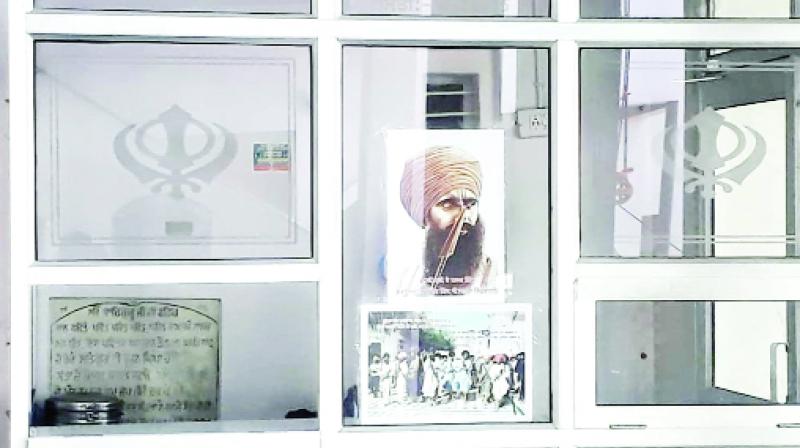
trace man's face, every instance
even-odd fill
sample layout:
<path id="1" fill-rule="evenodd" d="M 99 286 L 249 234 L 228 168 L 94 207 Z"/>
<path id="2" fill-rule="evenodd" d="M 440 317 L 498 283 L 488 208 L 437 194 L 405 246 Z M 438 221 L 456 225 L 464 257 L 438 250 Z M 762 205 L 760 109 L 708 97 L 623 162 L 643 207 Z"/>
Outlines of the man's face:
<path id="1" fill-rule="evenodd" d="M 436 287 L 436 295 L 459 294 L 473 283 L 475 273 L 483 260 L 482 249 L 484 230 L 478 207 L 478 197 L 466 188 L 451 191 L 440 198 L 428 212 L 426 220 L 426 231 L 424 257 L 424 277 L 428 283 Z M 455 237 L 455 246 L 442 265 L 443 249 L 451 237 Z M 459 235 L 450 235 L 462 215 L 463 221 Z"/>
<path id="2" fill-rule="evenodd" d="M 431 229 L 442 231 L 450 229 L 457 221 L 462 212 L 464 213 L 464 225 L 461 231 L 462 235 L 466 234 L 476 224 L 478 217 L 478 199 L 475 194 L 465 188 L 452 191 L 438 200 L 436 204 L 430 209 L 428 223 Z"/>

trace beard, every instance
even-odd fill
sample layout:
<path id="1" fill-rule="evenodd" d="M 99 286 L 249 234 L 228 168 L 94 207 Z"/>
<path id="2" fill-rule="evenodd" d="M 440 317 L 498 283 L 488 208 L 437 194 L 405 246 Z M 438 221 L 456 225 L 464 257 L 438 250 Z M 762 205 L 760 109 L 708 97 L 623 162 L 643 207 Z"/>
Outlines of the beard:
<path id="1" fill-rule="evenodd" d="M 467 232 L 459 236 L 453 255 L 446 260 L 440 277 L 436 279 L 436 274 L 439 263 L 439 256 L 451 229 L 440 230 L 431 228 L 426 232 L 426 242 L 424 256 L 424 281 L 426 285 L 434 288 L 434 295 L 446 295 L 463 294 L 470 286 L 474 280 L 474 275 L 483 261 L 482 249 L 485 230 L 479 217 L 474 226 L 464 223 L 463 228 Z"/>

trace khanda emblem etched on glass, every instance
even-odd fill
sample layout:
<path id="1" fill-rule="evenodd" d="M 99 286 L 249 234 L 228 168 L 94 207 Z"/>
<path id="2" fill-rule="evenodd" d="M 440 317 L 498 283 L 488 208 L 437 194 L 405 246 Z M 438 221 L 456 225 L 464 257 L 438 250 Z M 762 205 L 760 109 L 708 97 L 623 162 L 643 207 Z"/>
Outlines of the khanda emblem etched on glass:
<path id="1" fill-rule="evenodd" d="M 749 146 L 745 132 L 741 127 L 726 120 L 724 116 L 711 108 L 707 108 L 686 123 L 686 129 L 695 128 L 698 133 L 698 150 L 696 154 L 684 153 L 685 193 L 693 193 L 699 190 L 701 195 L 707 199 L 714 198 L 716 190 L 714 186 L 720 186 L 725 193 L 733 191 L 734 184 L 741 185 L 763 161 L 766 154 L 766 143 L 764 137 L 750 126 L 742 126 L 752 136 L 753 144 Z M 736 145 L 730 150 L 722 154 L 718 145 L 718 136 L 724 128 L 730 131 L 735 135 Z"/>
<path id="2" fill-rule="evenodd" d="M 147 185 L 153 193 L 160 193 L 167 189 L 168 195 L 176 199 L 184 198 L 186 188 L 195 193 L 199 192 L 204 184 L 208 184 L 231 164 L 236 154 L 237 145 L 235 136 L 221 125 L 214 123 L 214 128 L 198 120 L 179 106 L 174 105 L 154 119 L 139 125 L 135 124 L 127 126 L 116 135 L 114 142 L 114 153 L 119 162 L 141 182 Z M 166 141 L 162 149 L 157 151 L 147 137 L 148 131 L 154 131 L 161 127 Z M 196 150 L 191 150 L 189 143 L 189 132 L 198 130 L 203 140 Z M 197 132 L 191 134 L 193 139 Z"/>

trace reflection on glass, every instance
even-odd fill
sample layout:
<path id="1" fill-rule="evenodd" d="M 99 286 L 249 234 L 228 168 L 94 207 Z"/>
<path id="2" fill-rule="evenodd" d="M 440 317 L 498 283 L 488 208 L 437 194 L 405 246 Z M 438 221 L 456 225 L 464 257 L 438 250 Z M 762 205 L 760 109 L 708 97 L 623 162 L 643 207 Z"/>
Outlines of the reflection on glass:
<path id="1" fill-rule="evenodd" d="M 318 334 L 316 285 L 311 283 L 291 283 L 287 284 L 91 286 L 40 286 L 35 289 L 34 312 L 33 389 L 32 435 L 60 435 L 146 432 L 304 430 L 315 429 L 318 394 Z M 289 414 L 304 417 L 303 421 L 283 421 Z M 293 344 L 267 344 L 263 342 L 289 339 Z"/>
<path id="2" fill-rule="evenodd" d="M 759 405 L 800 403 L 798 391 L 798 302 L 775 301 L 743 302 L 708 301 L 602 301 L 597 303 L 596 374 L 597 405 Z"/>
<path id="3" fill-rule="evenodd" d="M 348 15 L 394 15 L 427 16 L 474 17 L 548 17 L 550 13 L 550 0 L 377 0 L 344 0 L 344 13 Z"/>
<path id="4" fill-rule="evenodd" d="M 35 0 L 35 7 L 46 9 L 64 9 L 110 11 L 142 11 L 165 12 L 231 12 L 254 13 L 283 13 L 310 14 L 310 0 Z"/>
<path id="5" fill-rule="evenodd" d="M 793 0 L 662 0 L 658 1 L 646 0 L 581 0 L 581 16 L 585 18 L 783 18 L 798 17 L 799 7 Z"/>
<path id="6" fill-rule="evenodd" d="M 608 257 L 707 257 L 758 256 L 781 257 L 797 255 L 795 219 L 798 197 L 793 167 L 796 159 L 796 132 L 787 124 L 795 114 L 795 61 L 800 52 L 792 49 L 770 50 L 599 49 L 582 51 L 581 136 L 581 171 L 582 255 Z"/>
<path id="7" fill-rule="evenodd" d="M 37 250 L 39 260 L 112 259 L 173 259 L 307 257 L 311 256 L 310 101 L 310 53 L 308 47 L 195 44 L 39 42 L 36 47 Z"/>
<path id="8" fill-rule="evenodd" d="M 477 49 L 389 48 L 346 46 L 344 53 L 344 315 L 344 387 L 346 424 L 452 423 L 550 420 L 549 377 L 548 132 L 547 50 L 521 49 Z M 493 370 L 498 387 L 493 391 L 488 371 Z M 506 206 L 523 200 L 527 207 Z"/>

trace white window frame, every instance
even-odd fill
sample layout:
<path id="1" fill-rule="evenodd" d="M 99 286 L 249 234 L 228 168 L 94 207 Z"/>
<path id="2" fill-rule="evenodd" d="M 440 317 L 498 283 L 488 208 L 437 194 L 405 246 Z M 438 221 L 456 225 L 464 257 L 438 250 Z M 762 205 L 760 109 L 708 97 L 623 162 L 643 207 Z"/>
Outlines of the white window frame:
<path id="1" fill-rule="evenodd" d="M 651 430 L 610 430 L 607 425 L 639 421 L 640 406 L 619 417 L 594 406 L 594 394 L 587 400 L 587 381 L 594 383 L 593 322 L 594 303 L 606 276 L 636 278 L 619 297 L 642 297 L 645 286 L 674 287 L 674 280 L 696 269 L 708 269 L 728 279 L 753 275 L 776 288 L 791 286 L 778 280 L 781 273 L 800 279 L 800 265 L 779 261 L 699 263 L 675 261 L 628 263 L 609 260 L 586 262 L 579 261 L 579 49 L 585 47 L 800 47 L 800 26 L 787 20 L 630 20 L 579 20 L 579 0 L 553 0 L 553 19 L 435 19 L 343 17 L 339 0 L 321 0 L 311 8 L 317 17 L 65 12 L 32 12 L 33 0 L 9 0 L 10 72 L 10 223 L 11 394 L 10 435 L 12 448 L 34 447 L 249 446 L 337 447 L 450 446 L 559 447 L 773 445 L 800 445 L 800 430 L 787 428 L 720 427 L 704 423 L 703 428 L 657 429 L 681 424 L 686 407 L 647 416 Z M 552 311 L 551 328 L 552 424 L 356 428 L 342 427 L 342 246 L 341 151 L 342 45 L 386 41 L 416 45 L 439 43 L 472 45 L 485 44 L 550 48 L 551 140 Z M 73 37 L 183 38 L 202 37 L 283 42 L 314 42 L 315 56 L 313 60 L 316 128 L 316 175 L 317 259 L 310 263 L 55 263 L 35 262 L 33 47 L 35 38 L 44 36 Z M 28 437 L 31 379 L 31 286 L 35 284 L 106 284 L 283 282 L 288 281 L 319 282 L 320 348 L 320 431 L 307 432 L 232 432 L 81 437 Z M 767 423 L 784 420 L 780 409 L 759 409 L 732 413 L 727 423 Z M 700 281 L 684 288 L 688 298 L 713 286 L 712 280 Z M 790 299 L 789 290 L 774 290 L 775 299 Z M 672 289 L 651 292 L 654 298 L 667 298 Z M 720 411 L 716 406 L 701 417 Z M 577 281 L 580 294 L 573 300 Z"/>

